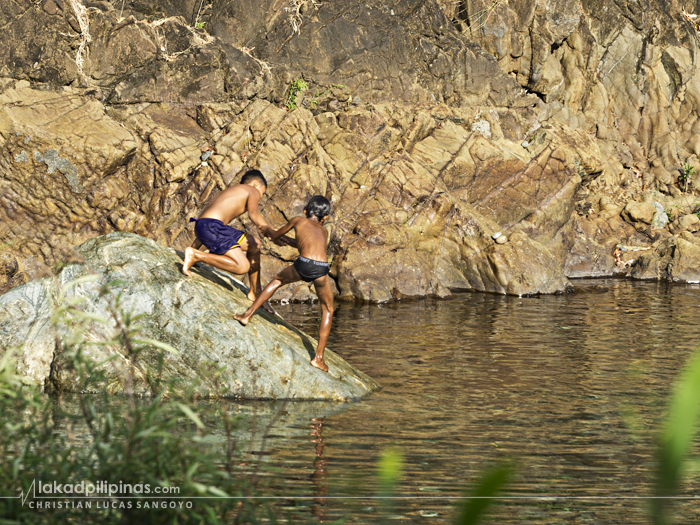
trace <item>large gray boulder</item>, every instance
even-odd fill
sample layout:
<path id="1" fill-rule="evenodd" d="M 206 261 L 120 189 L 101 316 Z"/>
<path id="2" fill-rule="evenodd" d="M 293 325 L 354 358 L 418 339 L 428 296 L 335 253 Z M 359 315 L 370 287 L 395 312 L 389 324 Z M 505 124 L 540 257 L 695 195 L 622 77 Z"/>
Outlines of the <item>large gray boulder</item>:
<path id="1" fill-rule="evenodd" d="M 0 297 L 0 356 L 13 347 L 16 352 L 17 371 L 25 378 L 55 392 L 77 392 L 81 386 L 63 345 L 56 341 L 69 339 L 71 330 L 66 323 L 53 323 L 51 318 L 60 290 L 64 290 L 64 301 L 84 297 L 81 308 L 86 312 L 110 319 L 110 304 L 114 304 L 114 294 L 121 293 L 119 310 L 140 316 L 140 336 L 172 345 L 178 353 L 164 353 L 162 371 L 158 371 L 159 349 L 152 347 L 143 350 L 134 361 L 117 345 L 89 344 L 83 352 L 92 363 L 100 363 L 116 353 L 118 357 L 102 365 L 109 392 L 124 393 L 127 368 L 134 366 L 134 393 L 147 395 L 152 392 L 148 380 L 157 377 L 162 381 L 173 381 L 172 392 L 177 395 L 192 387 L 196 394 L 204 397 L 221 394 L 242 398 L 347 400 L 363 396 L 380 387 L 377 383 L 327 349 L 325 357 L 331 371 L 325 373 L 308 365 L 317 343 L 278 316 L 260 311 L 245 328 L 232 318 L 235 312 L 243 312 L 251 303 L 246 297 L 247 288 L 231 276 L 207 267 L 195 267 L 195 275 L 188 278 L 181 273 L 182 258 L 178 252 L 134 234 L 116 233 L 92 239 L 77 247 L 70 263 L 54 276 L 32 281 Z M 106 323 L 92 323 L 82 334 L 86 341 L 98 343 L 114 340 L 116 327 L 113 319 Z M 65 284 L 94 273 L 98 278 L 66 288 Z M 110 283 L 111 294 L 101 292 L 105 283 Z"/>

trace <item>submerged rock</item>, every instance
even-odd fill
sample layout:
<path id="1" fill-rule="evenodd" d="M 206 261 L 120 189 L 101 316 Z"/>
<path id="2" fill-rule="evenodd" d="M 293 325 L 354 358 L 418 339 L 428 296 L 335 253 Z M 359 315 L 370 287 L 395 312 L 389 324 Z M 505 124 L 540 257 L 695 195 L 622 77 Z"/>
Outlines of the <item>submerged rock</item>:
<path id="1" fill-rule="evenodd" d="M 15 288 L 0 298 L 0 354 L 17 347 L 17 370 L 25 378 L 55 392 L 80 392 L 80 384 L 64 347 L 56 341 L 68 339 L 72 331 L 64 324 L 50 322 L 58 287 L 94 273 L 98 279 L 76 284 L 65 291 L 66 300 L 83 298 L 82 310 L 109 319 L 113 294 L 121 294 L 120 310 L 144 317 L 139 320 L 141 336 L 172 345 L 179 353 L 164 353 L 162 371 L 158 371 L 159 350 L 149 347 L 132 360 L 119 346 L 99 344 L 115 339 L 115 321 L 93 324 L 81 335 L 92 343 L 83 354 L 96 364 L 116 355 L 116 359 L 97 366 L 103 370 L 108 390 L 113 393 L 125 393 L 125 371 L 133 364 L 135 372 L 134 393 L 150 395 L 149 380 L 173 381 L 172 393 L 181 394 L 191 388 L 199 396 L 224 395 L 243 398 L 347 400 L 362 397 L 380 386 L 328 349 L 324 355 L 331 371 L 325 373 L 308 365 L 317 343 L 278 316 L 260 311 L 245 328 L 232 318 L 235 313 L 244 311 L 250 304 L 245 286 L 229 275 L 206 267 L 195 267 L 195 276 L 188 278 L 181 273 L 182 260 L 176 251 L 134 234 L 116 233 L 92 239 L 76 248 L 76 257 L 84 260 L 67 264 L 54 278 L 46 277 Z M 112 293 L 106 295 L 100 291 L 109 282 Z"/>

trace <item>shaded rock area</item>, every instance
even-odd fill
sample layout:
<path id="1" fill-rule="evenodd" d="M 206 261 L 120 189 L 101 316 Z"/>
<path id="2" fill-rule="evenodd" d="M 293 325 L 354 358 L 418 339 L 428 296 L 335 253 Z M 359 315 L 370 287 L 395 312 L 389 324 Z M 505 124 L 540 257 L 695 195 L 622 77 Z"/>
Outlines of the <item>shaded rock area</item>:
<path id="1" fill-rule="evenodd" d="M 114 231 L 131 232 L 182 250 L 194 239 L 187 220 L 248 169 L 259 168 L 271 182 L 262 211 L 275 227 L 299 213 L 311 194 L 325 194 L 335 207 L 328 223 L 333 276 L 340 298 L 379 302 L 470 290 L 519 295 L 566 292 L 569 278 L 623 274 L 639 277 L 637 252 L 663 259 L 655 243 L 697 235 L 700 185 L 700 86 L 697 31 L 684 13 L 697 7 L 667 0 L 556 2 L 527 0 L 505 3 L 397 0 L 315 2 L 311 0 L 171 1 L 21 0 L 0 9 L 0 22 L 11 44 L 0 50 L 0 237 L 1 241 L 0 292 L 34 277 L 82 241 Z M 296 257 L 293 250 L 264 243 L 263 280 L 268 279 Z M 313 289 L 302 283 L 279 294 L 281 300 L 314 300 Z M 655 272 L 655 278 L 670 279 L 668 272 Z M 251 227 L 246 217 L 233 225 Z"/>
<path id="2" fill-rule="evenodd" d="M 223 395 L 233 397 L 263 399 L 320 399 L 342 401 L 361 397 L 379 388 L 378 384 L 330 351 L 324 355 L 330 370 L 328 374 L 310 366 L 317 343 L 280 318 L 260 311 L 245 328 L 232 318 L 234 314 L 244 311 L 251 303 L 246 297 L 247 288 L 226 273 L 195 267 L 195 276 L 188 278 L 181 273 L 182 260 L 176 251 L 134 234 L 114 233 L 90 240 L 76 248 L 71 260 L 53 278 L 46 277 L 15 288 L 0 298 L 0 348 L 5 352 L 15 347 L 18 374 L 52 392 L 80 392 L 80 383 L 67 353 L 71 349 L 56 342 L 72 340 L 71 329 L 66 322 L 52 323 L 51 318 L 59 291 L 65 288 L 65 301 L 82 299 L 81 310 L 111 320 L 107 323 L 94 323 L 80 335 L 90 343 L 82 354 L 103 370 L 109 393 L 125 393 L 127 368 L 134 366 L 133 392 L 149 396 L 151 381 L 173 382 L 172 393 L 182 394 L 190 388 L 200 397 Z M 157 348 L 146 348 L 134 359 L 121 347 L 102 344 L 116 339 L 116 321 L 111 317 L 113 294 L 122 294 L 119 309 L 133 316 L 141 315 L 139 336 L 169 344 L 179 352 L 163 354 L 162 372 L 158 363 L 160 352 Z M 92 274 L 97 274 L 98 280 L 84 281 L 66 288 L 68 283 Z M 101 293 L 101 287 L 111 282 L 111 294 Z"/>

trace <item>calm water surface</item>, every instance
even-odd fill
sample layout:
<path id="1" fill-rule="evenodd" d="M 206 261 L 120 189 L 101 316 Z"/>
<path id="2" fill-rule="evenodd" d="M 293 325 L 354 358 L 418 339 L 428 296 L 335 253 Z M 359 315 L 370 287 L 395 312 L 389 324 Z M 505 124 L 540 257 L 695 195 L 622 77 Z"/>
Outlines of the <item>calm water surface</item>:
<path id="1" fill-rule="evenodd" d="M 576 291 L 569 295 L 520 298 L 480 294 L 462 294 L 448 300 L 425 300 L 384 305 L 338 305 L 328 347 L 382 384 L 383 390 L 351 405 L 292 403 L 264 407 L 281 412 L 264 445 L 266 460 L 281 470 L 271 481 L 270 495 L 291 497 L 279 505 L 291 505 L 293 496 L 316 497 L 296 502 L 323 523 L 347 516 L 350 523 L 451 523 L 455 512 L 455 500 L 490 464 L 511 459 L 517 467 L 505 495 L 494 507 L 490 518 L 493 523 L 649 523 L 647 509 L 654 469 L 653 452 L 655 432 L 663 418 L 669 389 L 683 364 L 700 342 L 700 286 L 603 280 L 574 281 Z M 390 501 L 371 498 L 381 493 L 377 475 L 377 461 L 389 449 L 403 456 L 403 470 L 394 494 L 404 499 Z M 300 304 L 276 307 L 282 316 L 309 334 L 317 334 L 319 305 Z M 678 502 L 678 524 L 700 521 L 700 500 Z M 691 473 L 683 487 L 684 496 L 700 495 L 700 476 Z M 253 448 L 264 448 L 260 440 L 254 440 Z"/>

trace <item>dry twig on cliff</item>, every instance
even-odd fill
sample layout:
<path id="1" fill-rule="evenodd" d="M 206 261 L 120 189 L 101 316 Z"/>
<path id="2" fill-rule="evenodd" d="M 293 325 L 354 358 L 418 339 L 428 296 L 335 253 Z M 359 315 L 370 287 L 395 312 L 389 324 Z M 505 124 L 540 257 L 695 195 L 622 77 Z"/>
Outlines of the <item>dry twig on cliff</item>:
<path id="1" fill-rule="evenodd" d="M 685 11 L 682 12 L 683 17 L 691 23 L 698 34 L 700 34 L 700 22 L 698 19 L 698 15 L 696 14 L 692 14 Z"/>
<path id="2" fill-rule="evenodd" d="M 153 29 L 156 39 L 157 46 L 162 53 L 162 57 L 167 61 L 172 61 L 178 56 L 185 54 L 191 50 L 192 46 L 189 47 L 185 50 L 173 53 L 167 53 L 167 41 L 164 36 L 159 32 L 158 28 L 167 22 L 175 19 L 172 17 L 158 20 L 151 22 L 145 21 L 144 23 Z M 191 41 L 195 46 L 202 47 L 213 42 L 214 38 L 204 31 L 204 36 L 188 25 L 185 26 L 191 34 Z"/>
<path id="3" fill-rule="evenodd" d="M 485 27 L 487 22 L 491 15 L 503 2 L 503 0 L 497 0 L 490 4 L 487 8 L 476 12 L 467 18 L 466 20 L 469 25 L 470 31 L 473 33 Z M 473 28 L 472 23 L 477 23 Z"/>
<path id="4" fill-rule="evenodd" d="M 83 69 L 84 61 L 83 55 L 87 55 L 89 48 L 86 47 L 91 40 L 89 29 L 89 20 L 87 10 L 79 0 L 71 0 L 71 5 L 75 13 L 81 32 L 80 36 L 81 40 L 75 59 L 77 68 L 79 73 L 86 83 L 88 85 L 88 79 Z"/>
<path id="5" fill-rule="evenodd" d="M 254 50 L 255 46 L 249 48 L 245 47 L 238 49 L 249 57 L 259 65 L 261 69 L 261 75 L 272 70 L 271 66 L 266 62 L 259 59 L 251 54 L 251 51 Z"/>
<path id="6" fill-rule="evenodd" d="M 285 8 L 286 12 L 290 13 L 288 20 L 294 33 L 299 33 L 302 22 L 302 15 L 301 10 L 310 4 L 313 7 L 317 9 L 321 4 L 315 0 L 290 0 L 289 2 L 290 6 Z"/>

